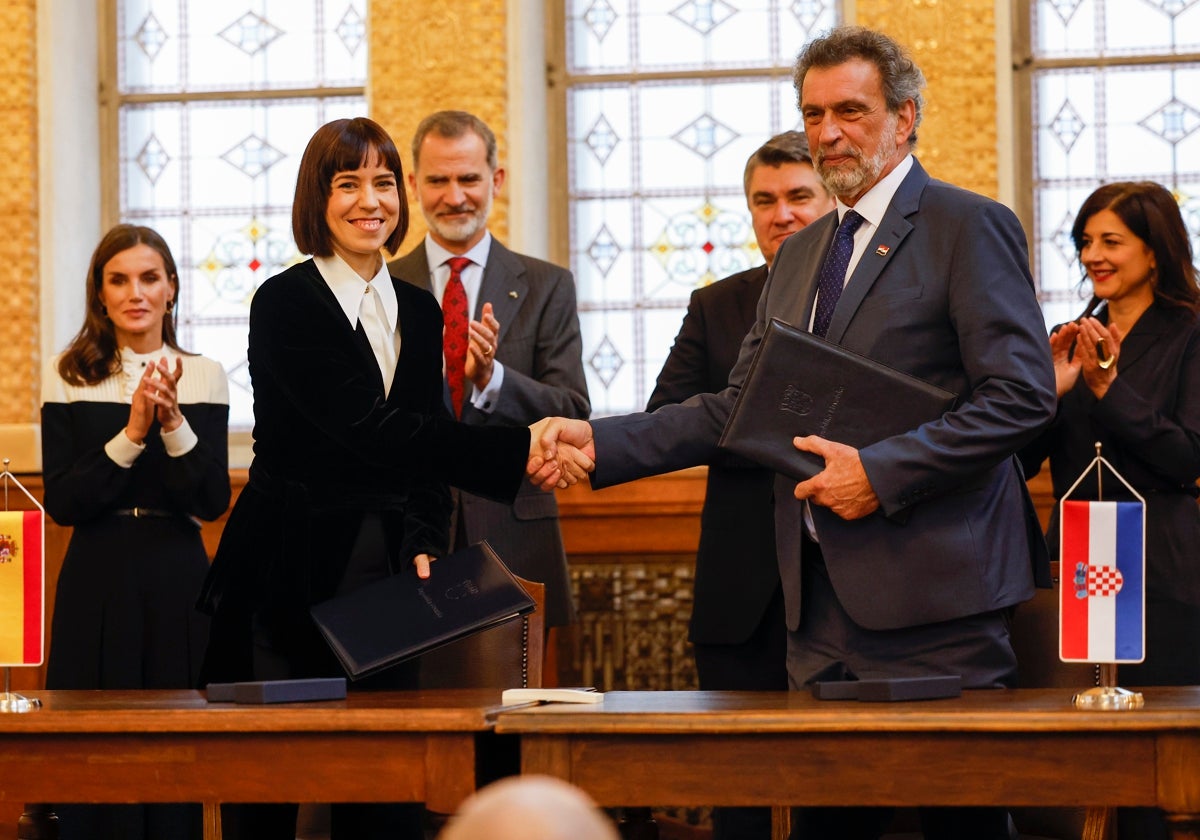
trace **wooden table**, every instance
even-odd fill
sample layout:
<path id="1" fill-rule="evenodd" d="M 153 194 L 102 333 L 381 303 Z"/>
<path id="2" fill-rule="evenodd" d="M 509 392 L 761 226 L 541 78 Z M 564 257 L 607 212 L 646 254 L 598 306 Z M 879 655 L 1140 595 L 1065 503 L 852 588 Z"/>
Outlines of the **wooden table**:
<path id="1" fill-rule="evenodd" d="M 351 694 L 345 701 L 262 706 L 208 703 L 197 691 L 45 691 L 24 693 L 42 700 L 43 708 L 29 713 L 0 715 L 0 800 L 12 802 L 206 802 L 206 837 L 218 837 L 215 802 L 303 802 L 424 801 L 432 810 L 449 813 L 477 787 L 476 759 L 486 749 L 500 701 L 499 689 Z"/>
<path id="2" fill-rule="evenodd" d="M 611 692 L 597 705 L 557 704 L 503 711 L 497 720 L 496 732 L 520 735 L 522 772 L 551 774 L 581 786 L 603 806 L 792 805 L 857 805 L 1158 806 L 1169 812 L 1174 838 L 1200 838 L 1200 688 L 1145 688 L 1145 709 L 1131 712 L 1082 712 L 1070 706 L 1070 691 L 1050 690 L 971 691 L 956 699 L 889 704 L 815 700 L 806 692 Z"/>

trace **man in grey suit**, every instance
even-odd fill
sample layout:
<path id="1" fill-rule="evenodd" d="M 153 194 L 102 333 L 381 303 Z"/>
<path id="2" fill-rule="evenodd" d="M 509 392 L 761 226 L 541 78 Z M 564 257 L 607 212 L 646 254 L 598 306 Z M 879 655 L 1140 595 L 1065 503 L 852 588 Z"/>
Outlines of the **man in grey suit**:
<path id="1" fill-rule="evenodd" d="M 432 292 L 441 303 L 451 272 L 447 261 L 456 256 L 471 260 L 460 272 L 471 317 L 461 418 L 464 423 L 480 425 L 526 425 L 548 414 L 588 418 L 590 405 L 581 356 L 582 348 L 573 276 L 563 268 L 509 250 L 492 236 L 486 226 L 492 202 L 504 183 L 505 170 L 498 165 L 496 137 L 483 121 L 463 111 L 440 111 L 425 118 L 417 128 L 412 144 L 413 164 L 408 180 L 430 229 L 423 242 L 407 255 L 388 264 L 392 275 Z M 546 584 L 546 627 L 568 624 L 573 614 L 566 557 L 560 532 L 555 497 L 527 486 L 510 506 L 456 490 L 453 525 L 454 541 L 470 544 L 486 538 L 516 574 Z"/>
<path id="2" fill-rule="evenodd" d="M 967 689 L 1014 685 L 1017 666 L 1007 631 L 1010 611 L 1049 581 L 1046 549 L 1015 453 L 1052 417 L 1055 406 L 1054 375 L 1029 270 L 1024 233 L 1012 212 L 993 201 L 930 178 L 911 154 L 921 116 L 924 77 L 903 48 L 882 33 L 845 26 L 809 43 L 798 57 L 794 76 L 801 112 L 819 174 L 837 200 L 837 211 L 792 235 L 777 252 L 751 329 L 725 391 L 639 414 L 587 423 L 557 420 L 541 437 L 548 455 L 558 437 L 596 458 L 593 487 L 709 461 L 768 321 L 775 317 L 825 333 L 826 339 L 960 394 L 956 407 L 935 421 L 859 449 L 816 437 L 796 438 L 796 447 L 825 458 L 825 470 L 800 483 L 777 477 L 775 525 L 788 631 L 788 673 L 793 690 L 824 680 L 958 674 Z M 875 838 L 882 834 L 889 815 L 877 809 L 805 808 L 796 813 L 793 837 Z M 1008 838 L 1008 819 L 1003 809 L 922 809 L 926 838 Z M 530 460 L 532 479 L 541 484 L 539 459 Z"/>

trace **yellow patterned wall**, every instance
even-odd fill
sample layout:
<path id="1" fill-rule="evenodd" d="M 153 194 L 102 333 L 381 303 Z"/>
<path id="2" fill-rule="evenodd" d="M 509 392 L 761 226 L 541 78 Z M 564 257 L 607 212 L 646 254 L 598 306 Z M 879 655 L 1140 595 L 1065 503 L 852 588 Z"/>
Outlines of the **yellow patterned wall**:
<path id="1" fill-rule="evenodd" d="M 995 0 L 857 0 L 857 23 L 883 31 L 908 46 L 927 79 L 926 108 L 916 153 L 932 176 L 995 198 L 998 190 L 997 166 Z"/>
<path id="2" fill-rule="evenodd" d="M 36 0 L 8 0 L 0 5 L 0 25 L 4 48 L 0 53 L 0 178 L 5 187 L 0 192 L 0 324 L 0 423 L 28 423 L 37 421 L 39 397 L 39 285 L 37 255 L 38 211 L 37 184 Z"/>
<path id="3" fill-rule="evenodd" d="M 505 160 L 507 145 L 507 69 L 505 0 L 369 0 L 368 11 L 370 27 L 369 105 L 372 117 L 389 132 L 399 147 L 406 169 L 412 164 L 409 149 L 414 130 L 425 115 L 441 109 L 468 110 L 483 119 L 497 136 L 501 166 Z M 489 218 L 489 228 L 501 241 L 507 238 L 507 205 L 503 191 Z M 427 229 L 418 206 L 410 200 L 411 226 L 401 251 L 411 250 Z"/>

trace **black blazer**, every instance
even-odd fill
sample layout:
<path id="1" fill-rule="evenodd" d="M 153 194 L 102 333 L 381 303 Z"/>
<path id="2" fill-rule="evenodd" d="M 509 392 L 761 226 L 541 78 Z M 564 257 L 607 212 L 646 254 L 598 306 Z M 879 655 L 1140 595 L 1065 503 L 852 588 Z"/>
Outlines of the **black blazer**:
<path id="1" fill-rule="evenodd" d="M 1196 481 L 1200 474 L 1200 321 L 1193 313 L 1155 303 L 1142 315 L 1122 341 L 1117 377 L 1102 400 L 1097 400 L 1082 379 L 1060 401 L 1054 422 L 1039 438 L 1020 452 L 1027 474 L 1033 476 L 1049 456 L 1055 499 L 1061 499 L 1095 456 L 1095 441 L 1102 443 L 1102 455 L 1146 499 L 1146 588 L 1148 596 L 1200 605 L 1200 563 L 1196 557 L 1200 539 L 1200 511 L 1196 503 Z M 1103 480 L 1103 497 L 1108 500 L 1130 499 L 1124 487 L 1106 471 Z M 1070 497 L 1075 500 L 1093 500 L 1098 497 L 1094 470 Z M 1056 504 L 1047 536 L 1051 556 L 1058 556 L 1058 508 Z"/>
<path id="2" fill-rule="evenodd" d="M 692 617 L 689 626 L 689 641 L 701 644 L 737 644 L 747 641 L 762 619 L 780 585 L 773 522 L 774 473 L 736 456 L 721 454 L 709 466 L 696 562 Z M 647 411 L 682 401 L 698 393 L 717 393 L 725 388 L 743 339 L 755 322 L 757 303 L 768 274 L 766 264 L 739 273 L 693 292 L 682 325 L 648 402 Z"/>
<path id="3" fill-rule="evenodd" d="M 530 432 L 522 427 L 470 428 L 447 418 L 442 401 L 440 311 L 431 295 L 393 279 L 399 305 L 400 354 L 389 397 L 385 399 L 380 372 L 362 328 L 353 329 L 311 259 L 267 280 L 256 292 L 250 311 L 248 360 L 255 398 L 254 456 L 249 482 L 232 510 L 201 597 L 201 607 L 216 614 L 206 669 L 206 679 L 245 679 L 250 673 L 250 616 L 255 615 L 293 662 L 327 652 L 310 625 L 308 607 L 330 596 L 339 583 L 365 511 L 378 511 L 383 518 L 393 573 L 408 573 L 416 553 L 444 554 L 448 540 L 449 480 L 488 495 L 511 499 L 524 479 Z"/>

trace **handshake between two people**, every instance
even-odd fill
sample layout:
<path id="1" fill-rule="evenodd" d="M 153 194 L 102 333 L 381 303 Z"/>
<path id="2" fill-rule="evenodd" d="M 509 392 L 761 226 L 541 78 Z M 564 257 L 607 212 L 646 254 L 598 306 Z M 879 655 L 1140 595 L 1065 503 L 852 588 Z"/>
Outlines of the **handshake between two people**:
<path id="1" fill-rule="evenodd" d="M 530 482 L 544 491 L 573 486 L 595 469 L 595 451 L 591 426 L 586 420 L 557 417 L 547 417 L 530 425 L 531 440 L 527 471 Z"/>
<path id="2" fill-rule="evenodd" d="M 880 508 L 880 502 L 863 467 L 858 449 L 816 436 L 795 437 L 793 443 L 797 449 L 820 456 L 825 461 L 825 468 L 814 476 L 795 485 L 794 497 L 825 507 L 842 519 L 852 520 L 866 517 Z M 531 441 L 527 472 L 530 482 L 544 491 L 573 486 L 595 469 L 596 453 L 591 424 L 585 420 L 549 417 L 530 425 Z"/>

